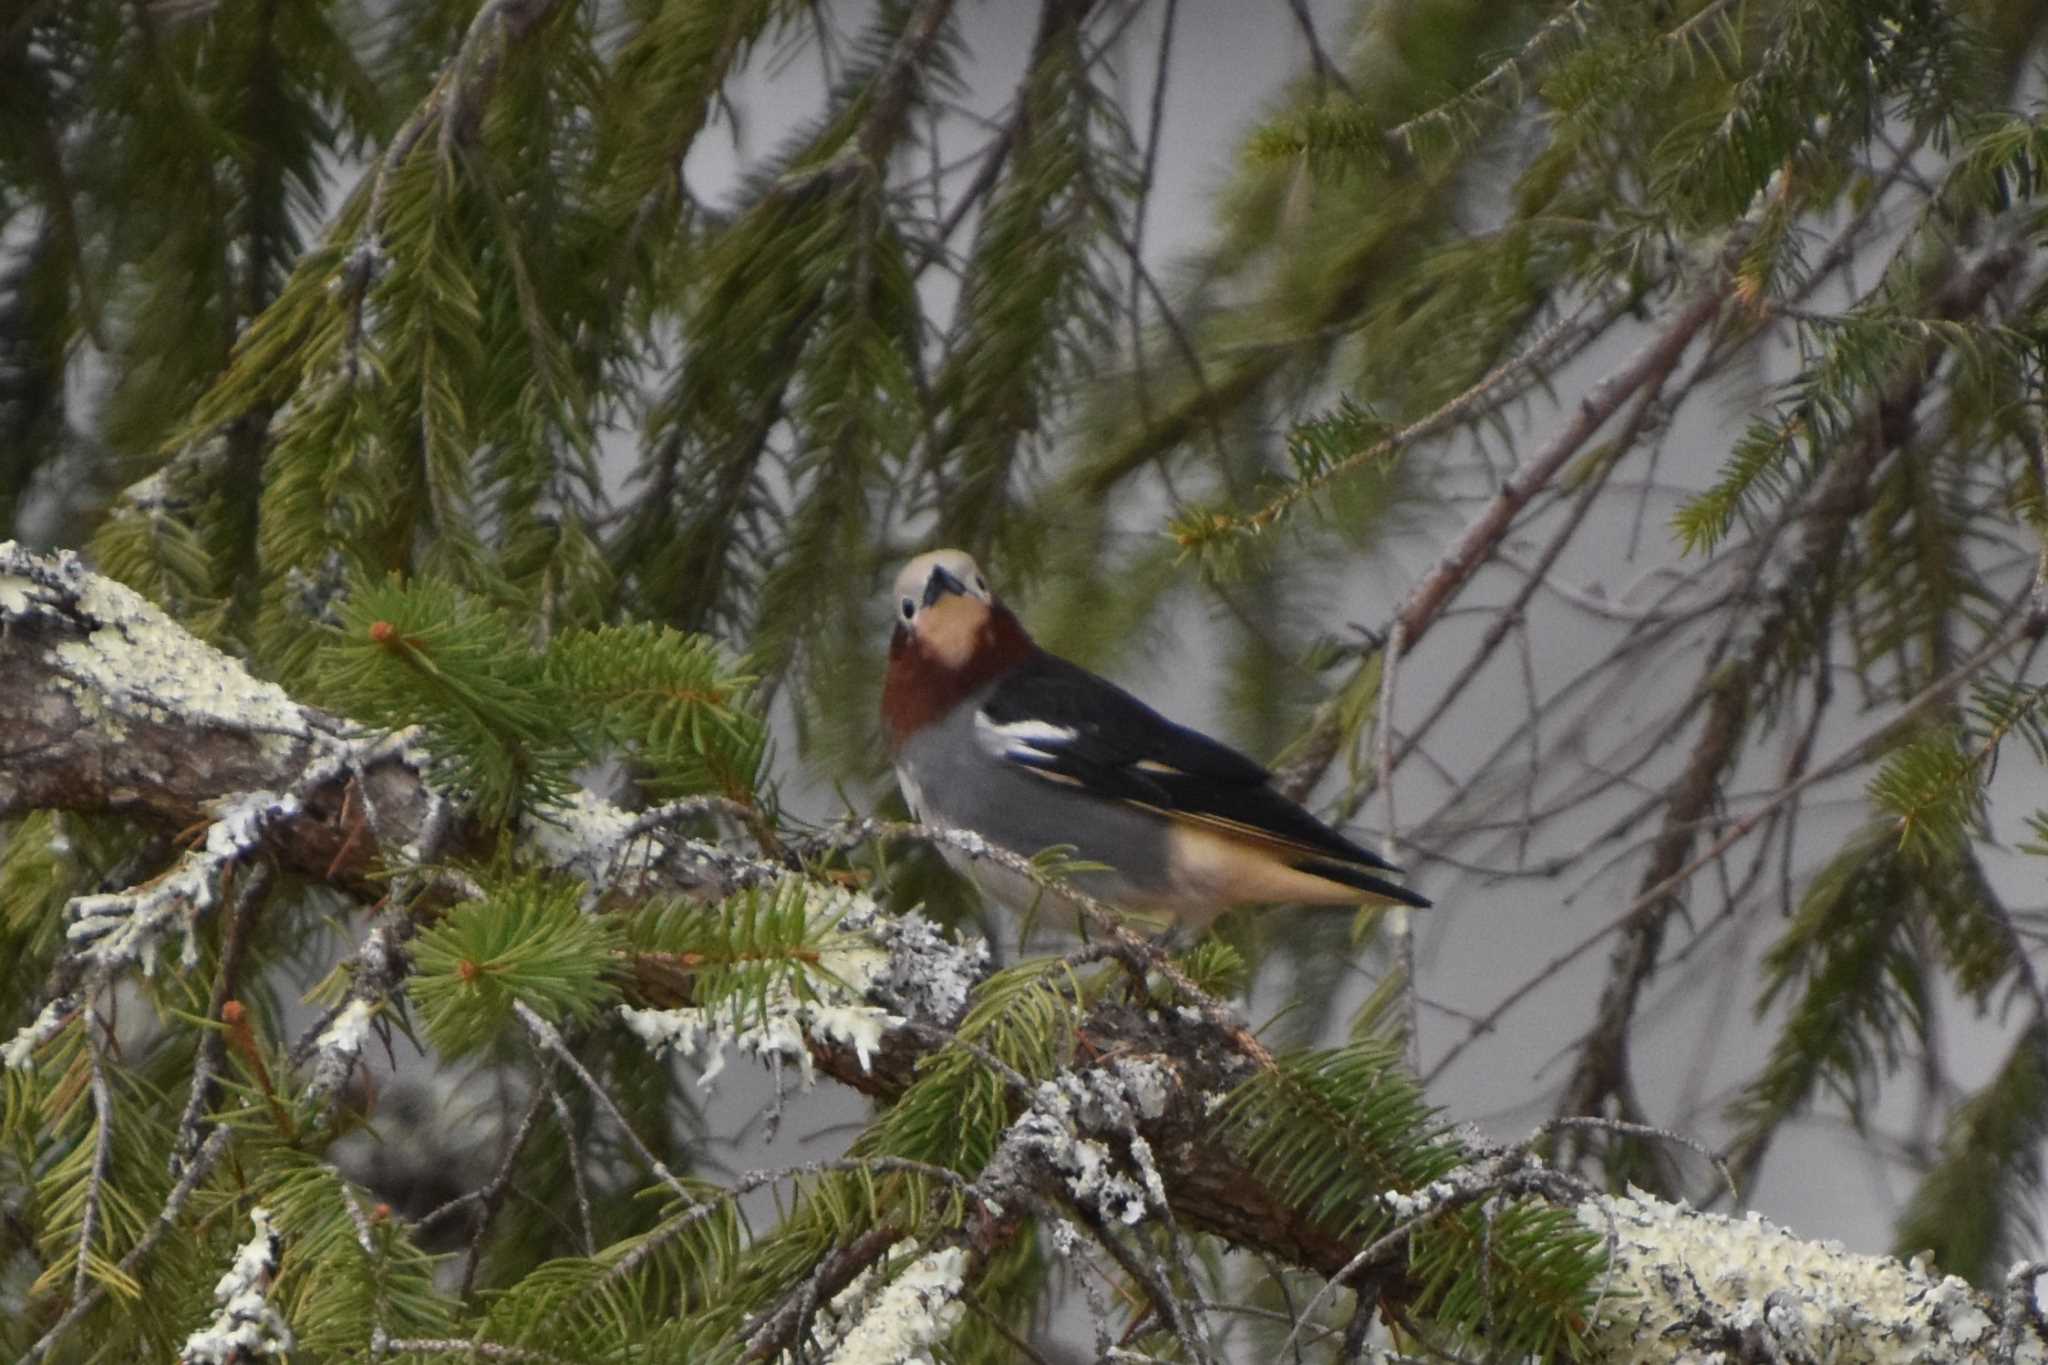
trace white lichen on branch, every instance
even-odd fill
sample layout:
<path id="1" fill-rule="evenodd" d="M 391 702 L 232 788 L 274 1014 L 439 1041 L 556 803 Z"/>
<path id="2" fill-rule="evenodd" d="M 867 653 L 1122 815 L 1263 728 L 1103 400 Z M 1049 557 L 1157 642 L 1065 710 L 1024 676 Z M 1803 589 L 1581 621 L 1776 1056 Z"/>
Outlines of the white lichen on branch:
<path id="1" fill-rule="evenodd" d="M 881 918 L 872 900 L 861 893 L 804 882 L 805 919 L 814 937 L 810 960 L 800 974 L 780 973 L 762 992 L 736 991 L 706 1005 L 653 1010 L 620 1005 L 619 1016 L 657 1055 L 673 1051 L 697 1057 L 701 1068 L 699 1084 L 708 1088 L 724 1070 L 728 1044 L 764 1061 L 792 1060 L 798 1063 L 806 1090 L 815 1080 L 810 1038 L 852 1047 L 864 1071 L 880 1047 L 883 1033 L 906 1022 L 905 1016 L 868 1000 L 869 993 L 889 981 L 893 956 L 883 940 L 869 929 Z M 787 894 L 793 889 L 787 884 L 776 893 Z"/>
<path id="2" fill-rule="evenodd" d="M 240 1248 L 229 1270 L 218 1280 L 213 1299 L 221 1305 L 212 1322 L 188 1335 L 179 1356 L 182 1365 L 220 1365 L 287 1356 L 296 1346 L 293 1331 L 280 1313 L 266 1298 L 282 1251 L 282 1238 L 272 1226 L 268 1210 L 260 1206 L 249 1212 L 256 1234 Z"/>
<path id="3" fill-rule="evenodd" d="M 233 659 L 201 641 L 142 596 L 117 581 L 89 571 L 73 551 L 37 556 L 12 541 L 0 543 L 0 625 L 45 618 L 58 623 L 84 622 L 91 628 L 84 639 L 63 639 L 50 647 L 51 661 L 81 713 L 106 728 L 110 739 L 122 739 L 127 720 L 174 717 L 183 723 L 227 729 L 283 746 L 306 735 L 303 710 L 276 684 L 253 677 Z"/>
<path id="4" fill-rule="evenodd" d="M 219 902 L 232 865 L 256 852 L 270 823 L 294 818 L 301 810 L 297 798 L 260 790 L 232 797 L 206 831 L 204 847 L 186 853 L 176 867 L 146 883 L 117 892 L 77 896 L 66 906 L 66 938 L 86 959 L 102 970 L 113 971 L 138 963 L 146 975 L 153 975 L 158 948 L 175 934 L 183 934 L 182 967 L 191 968 L 198 960 L 192 932 L 201 916 Z"/>
<path id="5" fill-rule="evenodd" d="M 805 1356 L 839 1365 L 932 1365 L 931 1347 L 950 1333 L 964 1311 L 959 1301 L 966 1265 L 965 1252 L 956 1246 L 926 1252 L 893 1277 L 877 1266 L 863 1271 L 819 1313 L 810 1335 L 813 1351 Z M 786 1351 L 779 1359 L 792 1359 Z"/>
<path id="6" fill-rule="evenodd" d="M 862 932 L 887 951 L 887 964 L 869 984 L 869 993 L 882 1003 L 911 1018 L 945 1025 L 965 1014 L 972 989 L 987 976 L 992 959 L 987 941 L 974 935 L 954 940 L 917 912 L 888 917 L 870 900 L 840 921 L 842 930 Z"/>
<path id="7" fill-rule="evenodd" d="M 19 1030 L 14 1038 L 0 1048 L 0 1066 L 13 1070 L 32 1070 L 34 1050 L 56 1036 L 77 1012 L 78 1000 L 69 996 L 61 996 L 46 1003 L 33 1021 Z"/>
<path id="8" fill-rule="evenodd" d="M 375 1015 L 375 1006 L 368 1000 L 359 998 L 350 1001 L 318 1036 L 315 1045 L 318 1052 L 337 1056 L 352 1061 L 361 1054 L 369 1035 L 371 1021 Z"/>
<path id="9" fill-rule="evenodd" d="M 523 814 L 520 822 L 523 839 L 546 863 L 587 881 L 593 902 L 602 894 L 645 894 L 671 884 L 671 873 L 679 873 L 692 885 L 731 891 L 776 880 L 784 869 L 702 840 L 648 829 L 646 818 L 580 789 L 562 799 L 539 806 Z"/>
<path id="10" fill-rule="evenodd" d="M 1140 1122 L 1162 1116 L 1170 1099 L 1172 1080 L 1156 1060 L 1124 1057 L 1098 1067 L 1065 1071 L 1035 1087 L 1030 1107 L 1010 1127 L 989 1166 L 991 1170 L 1019 1161 L 1035 1162 L 1053 1171 L 1074 1201 L 1112 1223 L 1135 1226 L 1151 1211 L 1165 1211 L 1165 1191 L 1149 1148 L 1137 1131 Z M 1135 1175 L 1126 1170 L 1107 1140 L 1090 1134 L 1119 1135 L 1131 1148 Z"/>
<path id="11" fill-rule="evenodd" d="M 1923 1263 L 1852 1253 L 1838 1243 L 1805 1241 L 1753 1213 L 1741 1220 L 1703 1213 L 1635 1190 L 1631 1196 L 1590 1200 L 1577 1209 L 1581 1222 L 1611 1239 L 1613 1281 L 1598 1321 L 1605 1357 L 1649 1362 L 1695 1360 L 1716 1335 L 1741 1346 L 1740 1358 L 1767 1360 L 1853 1360 L 1877 1365 L 2043 1365 L 2048 1352 L 2032 1333 L 2022 1334 L 2009 1358 L 2000 1352 L 2001 1328 L 1977 1293 L 1959 1277 L 1935 1275 Z"/>

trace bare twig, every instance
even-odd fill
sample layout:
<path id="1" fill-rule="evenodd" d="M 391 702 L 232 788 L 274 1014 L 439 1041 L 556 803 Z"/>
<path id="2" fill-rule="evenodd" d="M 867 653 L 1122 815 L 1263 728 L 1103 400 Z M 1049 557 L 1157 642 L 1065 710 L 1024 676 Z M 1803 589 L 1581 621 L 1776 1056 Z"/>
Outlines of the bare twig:
<path id="1" fill-rule="evenodd" d="M 1140 1247 L 1127 1246 L 1095 1209 L 1069 1200 L 1068 1205 L 1076 1221 L 1090 1233 L 1093 1239 L 1146 1294 L 1152 1310 L 1157 1313 L 1191 1361 L 1212 1362 L 1218 1359 L 1205 1320 L 1199 1315 L 1200 1299 L 1178 1292 L 1156 1257 Z"/>
<path id="2" fill-rule="evenodd" d="M 1630 374 L 1675 340 L 1677 354 L 1719 306 L 1720 294 L 1709 290 L 1681 317 L 1682 335 L 1677 327 L 1649 347 L 1630 367 L 1606 379 L 1583 399 L 1577 419 L 1545 451 L 1530 460 L 1439 564 L 1437 571 L 1412 590 L 1401 614 L 1408 618 L 1412 646 L 1448 596 L 1478 564 L 1481 550 L 1504 534 L 1505 522 L 1540 488 L 1637 385 Z M 1410 445 L 1456 427 L 1484 410 L 1496 392 L 1525 373 L 1533 373 L 1580 338 L 1587 327 L 1599 330 L 1626 305 L 1626 298 L 1609 292 L 1591 300 L 1436 410 L 1365 448 L 1292 485 L 1255 512 L 1224 517 L 1204 530 L 1203 536 L 1261 530 L 1271 525 L 1298 503 L 1361 468 L 1377 464 Z M 1460 551 L 1474 556 L 1457 572 Z"/>
<path id="3" fill-rule="evenodd" d="M 459 1296 L 467 1302 L 473 1295 L 475 1279 L 482 1257 L 484 1239 L 510 1185 L 518 1156 L 533 1130 L 546 1098 L 546 1091 L 537 1084 L 517 1128 L 507 1142 L 498 1167 L 490 1180 L 476 1192 L 474 1200 L 478 1205 L 465 1258 Z"/>
<path id="4" fill-rule="evenodd" d="M 585 1256 L 595 1256 L 597 1248 L 592 1205 L 584 1171 L 585 1163 L 573 1116 L 565 1098 L 555 1084 L 551 1066 L 542 1070 L 536 1081 L 551 1102 L 568 1151 L 570 1174 L 577 1204 L 580 1231 Z"/>
<path id="5" fill-rule="evenodd" d="M 1516 515 L 1552 481 L 1569 460 L 1630 396 L 1668 375 L 1690 343 L 1719 313 L 1727 296 L 1727 281 L 1719 271 L 1683 311 L 1627 364 L 1592 387 L 1580 401 L 1571 419 L 1546 445 L 1523 462 L 1485 508 L 1406 597 L 1394 616 L 1404 627 L 1409 648 L 1419 644 L 1448 601 L 1502 540 Z"/>
<path id="6" fill-rule="evenodd" d="M 195 1189 L 212 1173 L 214 1167 L 232 1144 L 235 1129 L 224 1126 L 215 1128 L 188 1165 L 146 1233 L 122 1259 L 117 1269 L 124 1275 L 131 1275 L 177 1222 Z M 44 1359 L 81 1319 L 96 1308 L 107 1293 L 103 1282 L 93 1281 L 82 1295 L 75 1295 L 68 1309 L 21 1358 L 21 1365 L 32 1365 Z"/>
<path id="7" fill-rule="evenodd" d="M 593 1099 L 613 1120 L 628 1143 L 648 1169 L 689 1207 L 701 1202 L 646 1144 L 606 1090 L 568 1047 L 557 1030 L 522 1000 L 514 1000 L 514 1012 L 543 1051 L 552 1053 L 567 1065 Z"/>
<path id="8" fill-rule="evenodd" d="M 1305 0 L 1288 0 L 1297 28 L 1307 45 L 1312 69 L 1319 83 L 1333 87 L 1347 97 L 1356 98 L 1356 92 L 1340 67 L 1330 59 L 1321 42 L 1314 20 Z"/>
<path id="9" fill-rule="evenodd" d="M 1407 643 L 1405 623 L 1396 618 L 1382 651 L 1382 666 L 1375 736 L 1379 779 L 1384 812 L 1381 853 L 1391 863 L 1398 857 L 1398 823 L 1392 779 L 1394 716 L 1397 677 Z M 1404 1048 L 1411 1070 L 1420 1071 L 1420 1048 L 1415 971 L 1415 948 L 1411 908 L 1403 903 L 1392 907 L 1389 923 L 1396 971 L 1399 975 Z"/>
<path id="10" fill-rule="evenodd" d="M 225 918 L 224 941 L 206 1017 L 218 1025 L 202 1031 L 193 1067 L 192 1085 L 177 1132 L 170 1161 L 173 1176 L 180 1173 L 184 1163 L 202 1144 L 207 1129 L 206 1118 L 225 1056 L 226 1036 L 224 1011 L 228 1002 L 235 997 L 241 965 L 254 916 L 266 899 L 274 877 L 270 862 L 258 860 L 242 875 L 233 907 Z"/>
<path id="11" fill-rule="evenodd" d="M 1402 1202 L 1403 1216 L 1388 1230 L 1359 1250 L 1342 1268 L 1328 1278 L 1303 1309 L 1280 1351 L 1287 1352 L 1324 1302 L 1355 1275 L 1390 1258 L 1419 1229 L 1447 1213 L 1501 1193 L 1537 1192 L 1552 1198 L 1584 1192 L 1571 1177 L 1533 1165 L 1526 1150 L 1506 1149 L 1462 1167 L 1433 1183 L 1424 1194 Z"/>
<path id="12" fill-rule="evenodd" d="M 1772 813 L 1815 785 L 1839 777 L 1868 762 L 1900 733 L 1916 724 L 1924 711 L 1947 700 L 1971 676 L 2021 640 L 2048 635 L 2048 615 L 2014 611 L 2005 629 L 1962 663 L 1903 704 L 1897 712 L 1865 736 L 1843 747 L 1832 760 L 1773 792 L 1763 803 L 1734 821 L 1712 845 L 1659 882 L 1643 890 L 1624 910 L 1561 952 L 1473 1023 L 1467 1034 L 1438 1060 L 1424 1078 L 1426 1084 L 1441 1075 L 1477 1038 L 1492 1030 L 1498 1021 L 1562 969 L 1617 932 L 1739 842 Z"/>
<path id="13" fill-rule="evenodd" d="M 88 1017 L 86 1026 L 95 1136 L 94 1155 L 84 1195 L 72 1292 L 74 1302 L 84 1299 L 89 1281 L 93 1242 L 97 1233 L 102 1199 L 112 1159 L 114 1114 L 110 1090 L 104 1071 L 101 1040 L 92 1020 Z"/>
<path id="14" fill-rule="evenodd" d="M 862 1273 L 883 1259 L 904 1237 L 899 1229 L 885 1226 L 871 1229 L 823 1256 L 796 1292 L 743 1328 L 746 1349 L 743 1360 L 774 1359 L 806 1334 L 820 1302 L 828 1301 Z"/>
<path id="15" fill-rule="evenodd" d="M 1599 1116 L 1562 1115 L 1553 1117 L 1541 1125 L 1523 1145 L 1524 1149 L 1533 1149 L 1548 1133 L 1567 1128 L 1595 1128 L 1637 1137 L 1651 1138 L 1684 1146 L 1709 1162 L 1721 1177 L 1731 1200 L 1740 1200 L 1734 1175 L 1721 1155 L 1699 1140 L 1671 1130 Z"/>
<path id="16" fill-rule="evenodd" d="M 381 1342 L 383 1353 L 393 1354 L 455 1355 L 513 1362 L 538 1362 L 542 1365 L 575 1365 L 563 1357 L 539 1350 L 471 1339 L 385 1337 Z"/>

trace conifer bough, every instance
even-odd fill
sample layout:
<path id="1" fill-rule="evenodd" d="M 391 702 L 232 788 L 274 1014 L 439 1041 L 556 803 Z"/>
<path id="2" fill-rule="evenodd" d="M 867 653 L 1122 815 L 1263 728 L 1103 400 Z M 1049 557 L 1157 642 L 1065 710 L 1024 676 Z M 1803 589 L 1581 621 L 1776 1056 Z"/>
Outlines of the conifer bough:
<path id="1" fill-rule="evenodd" d="M 2031 1267 L 2018 1267 L 2004 1300 L 1986 1299 L 1952 1277 L 1648 1198 L 1603 1196 L 1529 1153 L 1445 1132 L 1384 1047 L 1273 1058 L 1187 975 L 1128 940 L 999 973 L 917 920 L 886 917 L 863 897 L 699 839 L 669 839 L 667 855 L 621 856 L 627 816 L 584 794 L 559 818 L 530 811 L 540 864 L 578 869 L 577 893 L 531 921 L 554 935 L 585 920 L 590 944 L 696 942 L 688 962 L 733 964 L 694 985 L 694 1005 L 786 1039 L 818 1073 L 893 1103 L 844 1162 L 810 1175 L 811 1208 L 853 1197 L 880 1219 L 736 1319 L 706 1307 L 712 1338 L 767 1359 L 807 1338 L 826 1360 L 882 1348 L 924 1351 L 960 1323 L 975 1284 L 1035 1218 L 1144 1287 L 1165 1331 L 1197 1359 L 1211 1355 L 1204 1305 L 1177 1293 L 1186 1233 L 1204 1233 L 1316 1273 L 1410 1327 L 1589 1358 L 1682 1359 L 1717 1350 L 1752 1358 L 2015 1362 L 2048 1360 L 2031 1306 Z M 0 732 L 9 736 L 0 811 L 120 812 L 157 827 L 200 825 L 177 918 L 151 932 L 188 949 L 225 908 L 198 887 L 260 860 L 368 899 L 443 826 L 439 858 L 463 843 L 450 794 L 435 794 L 405 746 L 366 739 L 245 671 L 73 557 L 37 555 L 0 545 Z M 217 1314 L 183 1329 L 197 1359 L 231 1340 L 256 1357 L 323 1330 L 310 1277 L 333 1256 L 371 1258 L 422 1298 L 371 1310 L 392 1350 L 474 1341 L 506 1353 L 547 1352 L 545 1331 L 507 1327 L 506 1304 L 549 1302 L 562 1273 L 599 1287 L 694 1265 L 706 1294 L 796 1232 L 712 1245 L 689 1241 L 714 1227 L 737 1239 L 718 1188 L 674 1179 L 645 1148 L 638 1181 L 669 1181 L 677 1202 L 642 1236 L 508 1287 L 497 1311 L 474 1318 L 422 1278 L 408 1228 L 323 1174 L 287 1177 L 253 1216 L 260 1236 L 225 1258 Z M 229 1197 L 218 1158 L 233 1146 L 255 1161 L 277 1141 L 275 1100 L 263 1112 L 210 1114 L 204 1152 L 161 1213 L 166 1234 L 105 1234 L 131 1277 L 172 1255 L 165 1236 L 226 1248 L 222 1231 L 192 1220 Z M 580 1056 L 640 1033 L 616 985 L 593 976 L 581 1004 L 534 994 L 515 1011 L 607 1106 L 612 1102 Z M 373 1021 L 411 990 L 404 958 L 381 919 L 363 943 L 385 962 L 382 997 L 357 996 L 325 1019 L 319 1041 L 353 1067 Z M 31 1084 L 84 1028 L 76 995 L 61 995 L 3 1051 L 11 1088 Z M 93 956 L 99 931 L 66 958 L 73 985 L 101 986 L 148 962 L 140 953 Z M 474 981 L 486 971 L 448 918 L 445 975 L 421 954 L 419 981 Z M 100 1275 L 28 1354 L 39 1360 L 103 1304 L 112 1280 Z M 101 894 L 75 924 L 151 913 L 145 887 Z M 987 1102 L 992 1144 L 977 1162 L 958 1146 Z M 937 1166 L 902 1155 L 935 1130 L 956 1143 Z M 344 788 L 364 787 L 366 830 L 351 830 Z M 1163 996 L 1131 984 L 1152 968 L 1181 983 Z M 1104 960 L 1126 983 L 1083 985 L 1081 972 Z M 284 1057 L 283 1103 L 307 1103 L 288 1066 Z M 463 1008 L 420 998 L 431 1021 Z M 774 875 L 774 896 L 738 888 Z M 322 1228 L 321 1199 L 347 1216 Z"/>

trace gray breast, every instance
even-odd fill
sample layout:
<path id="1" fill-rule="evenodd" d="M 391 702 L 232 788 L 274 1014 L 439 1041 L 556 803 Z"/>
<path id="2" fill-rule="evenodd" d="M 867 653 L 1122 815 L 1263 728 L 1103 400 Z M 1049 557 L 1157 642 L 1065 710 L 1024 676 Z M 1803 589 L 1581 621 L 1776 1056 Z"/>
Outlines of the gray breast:
<path id="1" fill-rule="evenodd" d="M 960 703 L 947 718 L 904 743 L 895 765 L 906 799 L 920 820 L 977 832 L 1000 846 L 1029 858 L 1056 845 L 1072 846 L 1076 860 L 1109 864 L 1118 871 L 1077 873 L 1071 879 L 1076 888 L 1126 909 L 1144 909 L 1168 895 L 1168 825 L 1163 817 L 1126 804 L 1093 796 L 1075 787 L 1033 775 L 986 750 L 976 736 L 974 722 L 979 696 Z M 944 850 L 949 862 L 981 884 L 991 897 L 1025 909 L 1037 900 L 1037 888 L 1028 880 L 949 848 Z"/>

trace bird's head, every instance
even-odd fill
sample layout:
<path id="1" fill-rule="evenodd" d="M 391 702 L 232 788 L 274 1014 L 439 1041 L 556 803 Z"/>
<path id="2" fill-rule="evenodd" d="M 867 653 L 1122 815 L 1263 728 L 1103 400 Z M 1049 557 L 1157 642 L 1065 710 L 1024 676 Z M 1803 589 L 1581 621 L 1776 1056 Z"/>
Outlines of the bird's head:
<path id="1" fill-rule="evenodd" d="M 987 632 L 997 605 L 985 577 L 972 557 L 958 549 L 939 549 L 920 554 L 908 562 L 897 577 L 894 590 L 895 626 L 891 653 L 911 644 L 932 663 L 947 669 L 959 670 L 970 661 Z"/>
<path id="2" fill-rule="evenodd" d="M 897 576 L 892 597 L 893 627 L 883 699 L 884 717 L 893 743 L 942 718 L 974 691 L 1031 655 L 1035 648 L 1015 616 L 993 595 L 987 580 L 971 556 L 957 549 L 938 549 L 914 557 Z"/>

